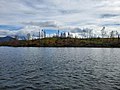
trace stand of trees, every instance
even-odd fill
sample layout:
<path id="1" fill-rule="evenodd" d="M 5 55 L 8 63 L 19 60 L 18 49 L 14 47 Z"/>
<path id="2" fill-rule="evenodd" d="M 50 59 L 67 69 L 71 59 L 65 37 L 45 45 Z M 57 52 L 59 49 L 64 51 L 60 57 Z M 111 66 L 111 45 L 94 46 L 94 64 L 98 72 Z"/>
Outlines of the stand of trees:
<path id="1" fill-rule="evenodd" d="M 34 40 L 17 40 L 6 42 L 4 42 L 0 43 L 0 46 L 8 46 L 23 47 L 120 47 L 120 40 L 117 38 L 112 39 L 110 38 L 88 38 L 84 39 L 74 38 L 60 38 L 56 37 L 54 38 L 45 38 L 38 40 L 40 39 Z"/>
<path id="2" fill-rule="evenodd" d="M 40 38 L 35 39 L 31 39 L 31 35 L 29 32 L 27 35 L 27 39 L 25 40 L 18 40 L 18 36 L 16 34 L 15 39 L 15 40 L 7 42 L 2 42 L 1 41 L 0 46 L 17 46 L 15 47 L 19 46 L 26 47 L 32 46 L 41 47 L 120 47 L 119 33 L 116 31 L 112 31 L 109 33 L 108 34 L 105 30 L 105 27 L 103 27 L 101 31 L 101 37 L 94 37 L 93 30 L 91 29 L 83 29 L 81 33 L 82 36 L 84 36 L 84 38 L 72 38 L 71 34 L 68 31 L 68 35 L 69 36 L 65 37 L 65 32 L 60 33 L 58 29 L 58 32 L 57 32 L 55 37 L 46 37 L 46 31 L 44 30 L 39 31 L 39 35 L 37 36 Z"/>

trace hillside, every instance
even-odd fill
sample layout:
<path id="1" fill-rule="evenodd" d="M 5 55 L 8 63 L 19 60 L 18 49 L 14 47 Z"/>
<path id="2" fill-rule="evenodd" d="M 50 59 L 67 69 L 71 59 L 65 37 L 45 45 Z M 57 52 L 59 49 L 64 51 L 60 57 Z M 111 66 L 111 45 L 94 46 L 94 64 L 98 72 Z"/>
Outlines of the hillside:
<path id="1" fill-rule="evenodd" d="M 15 39 L 9 36 L 5 36 L 7 37 L 0 37 L 0 42 L 5 42 L 14 41 Z"/>

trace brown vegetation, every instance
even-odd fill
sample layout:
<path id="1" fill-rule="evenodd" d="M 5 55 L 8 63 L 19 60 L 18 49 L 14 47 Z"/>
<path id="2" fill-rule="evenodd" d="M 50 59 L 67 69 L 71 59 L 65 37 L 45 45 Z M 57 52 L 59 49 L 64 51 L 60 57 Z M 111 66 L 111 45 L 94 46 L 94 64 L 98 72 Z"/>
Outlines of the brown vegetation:
<path id="1" fill-rule="evenodd" d="M 43 39 L 42 39 L 38 40 L 40 39 L 34 40 L 16 40 L 8 42 L 4 42 L 0 43 L 0 46 L 7 46 L 22 47 L 120 47 L 120 39 L 118 38 L 92 38 L 86 39 L 70 38 L 45 38 Z"/>

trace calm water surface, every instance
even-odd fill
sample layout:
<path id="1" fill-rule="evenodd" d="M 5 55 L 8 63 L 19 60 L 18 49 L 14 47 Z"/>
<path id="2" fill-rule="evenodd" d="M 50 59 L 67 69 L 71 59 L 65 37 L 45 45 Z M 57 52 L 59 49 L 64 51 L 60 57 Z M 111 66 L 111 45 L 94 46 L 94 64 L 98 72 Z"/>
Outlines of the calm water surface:
<path id="1" fill-rule="evenodd" d="M 28 47 L 23 48 L 21 47 L 17 48 L 11 47 L 0 47 L 0 90 L 120 90 L 120 49 L 118 48 L 42 48 Z"/>

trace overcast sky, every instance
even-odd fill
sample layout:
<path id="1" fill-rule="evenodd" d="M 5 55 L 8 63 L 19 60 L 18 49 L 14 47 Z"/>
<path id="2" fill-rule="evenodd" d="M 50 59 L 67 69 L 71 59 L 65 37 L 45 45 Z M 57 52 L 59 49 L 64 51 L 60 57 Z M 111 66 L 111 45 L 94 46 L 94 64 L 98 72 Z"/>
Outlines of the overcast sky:
<path id="1" fill-rule="evenodd" d="M 49 28 L 50 27 L 56 28 L 71 27 L 77 27 L 84 28 L 86 27 L 91 28 L 95 30 L 97 30 L 103 27 L 104 26 L 106 26 L 108 31 L 113 29 L 120 30 L 120 0 L 0 0 L 0 32 L 1 34 L 8 31 L 12 32 L 15 31 L 20 30 L 25 31 L 22 28 L 27 25 L 45 27 Z"/>

